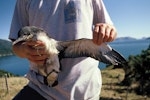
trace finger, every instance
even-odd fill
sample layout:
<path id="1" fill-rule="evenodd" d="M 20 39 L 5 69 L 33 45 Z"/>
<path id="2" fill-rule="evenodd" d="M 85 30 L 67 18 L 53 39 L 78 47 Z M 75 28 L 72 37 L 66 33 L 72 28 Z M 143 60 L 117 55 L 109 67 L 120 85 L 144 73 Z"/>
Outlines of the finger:
<path id="1" fill-rule="evenodd" d="M 117 34 L 115 30 L 113 28 L 110 33 L 110 35 L 108 41 L 109 42 L 111 42 L 116 39 Z"/>
<path id="2" fill-rule="evenodd" d="M 32 48 L 25 43 L 21 45 L 23 45 L 23 53 L 25 56 L 25 58 L 29 58 L 30 56 L 30 55 L 34 54 L 35 56 L 35 49 Z"/>
<path id="3" fill-rule="evenodd" d="M 43 64 L 48 57 L 48 55 L 40 55 L 42 56 L 34 55 L 35 56 L 31 55 L 33 56 L 29 55 L 31 56 L 28 58 L 31 62 L 33 62 L 37 64 Z"/>
<path id="4" fill-rule="evenodd" d="M 98 38 L 99 26 L 97 25 L 96 24 L 93 32 L 93 41 L 96 45 L 97 44 Z"/>
<path id="5" fill-rule="evenodd" d="M 98 42 L 97 42 L 99 46 L 102 42 L 103 43 L 105 35 L 105 27 L 106 26 L 102 25 L 100 27 L 98 39 Z"/>
<path id="6" fill-rule="evenodd" d="M 43 46 L 44 46 L 44 43 L 41 41 L 28 41 L 25 43 L 29 46 L 40 46 L 38 45 Z"/>
<path id="7" fill-rule="evenodd" d="M 103 41 L 104 42 L 109 42 L 109 40 L 111 32 L 111 29 L 108 25 L 105 29 L 105 35 Z"/>
<path id="8" fill-rule="evenodd" d="M 37 60 L 27 59 L 30 61 L 34 63 L 40 65 L 42 65 L 46 62 L 42 60 Z"/>
<path id="9" fill-rule="evenodd" d="M 28 54 L 32 55 L 30 56 L 35 56 L 48 55 L 48 54 L 45 49 L 46 48 L 34 48 L 30 47 L 29 50 Z"/>
<path id="10" fill-rule="evenodd" d="M 28 55 L 28 56 L 32 56 L 37 55 L 37 50 L 34 48 L 30 46 L 28 46 L 26 47 L 26 51 Z"/>
<path id="11" fill-rule="evenodd" d="M 28 52 L 30 55 L 34 55 L 45 54 L 46 52 L 44 43 L 40 41 L 29 41 L 31 42 L 27 42 L 26 44 L 28 47 Z M 37 51 L 38 51 L 38 52 L 37 53 Z"/>
<path id="12" fill-rule="evenodd" d="M 37 61 L 40 60 L 38 61 L 43 60 L 44 60 L 48 58 L 48 55 L 44 55 L 38 56 L 40 55 L 34 55 L 33 57 L 32 55 L 30 59 Z"/>

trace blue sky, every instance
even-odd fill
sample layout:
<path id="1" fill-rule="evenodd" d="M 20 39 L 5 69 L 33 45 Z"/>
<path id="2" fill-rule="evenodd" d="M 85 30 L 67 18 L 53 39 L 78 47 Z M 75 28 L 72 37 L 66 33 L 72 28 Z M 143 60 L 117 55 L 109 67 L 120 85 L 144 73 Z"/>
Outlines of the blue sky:
<path id="1" fill-rule="evenodd" d="M 122 37 L 127 36 L 138 38 L 146 37 L 150 37 L 150 0 L 103 0 L 106 7 L 114 24 L 115 25 L 118 32 L 118 37 Z M 7 39 L 8 37 L 9 31 L 14 9 L 16 0 L 9 0 L 9 4 L 7 0 L 0 0 L 0 13 L 1 11 L 0 20 L 1 25 L 0 30 L 0 38 L 3 39 Z"/>
<path id="2" fill-rule="evenodd" d="M 150 0 L 103 0 L 108 11 L 111 17 L 113 22 L 117 29 L 119 37 L 128 36 L 139 38 L 146 37 L 150 37 Z"/>

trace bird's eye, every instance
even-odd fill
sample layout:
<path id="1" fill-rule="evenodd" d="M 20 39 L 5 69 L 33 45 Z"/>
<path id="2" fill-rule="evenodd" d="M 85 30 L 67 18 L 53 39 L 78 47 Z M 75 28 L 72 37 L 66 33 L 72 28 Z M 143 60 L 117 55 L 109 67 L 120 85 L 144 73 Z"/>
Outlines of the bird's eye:
<path id="1" fill-rule="evenodd" d="M 30 35 L 32 33 L 28 32 L 27 31 L 27 35 Z"/>

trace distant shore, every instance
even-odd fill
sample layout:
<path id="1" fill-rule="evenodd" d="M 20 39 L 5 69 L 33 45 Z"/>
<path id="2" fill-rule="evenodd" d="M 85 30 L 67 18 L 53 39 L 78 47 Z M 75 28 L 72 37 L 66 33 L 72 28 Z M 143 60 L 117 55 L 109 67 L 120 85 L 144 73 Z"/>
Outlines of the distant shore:
<path id="1" fill-rule="evenodd" d="M 10 53 L 6 54 L 0 54 L 0 57 L 2 57 L 14 55 L 13 53 Z"/>

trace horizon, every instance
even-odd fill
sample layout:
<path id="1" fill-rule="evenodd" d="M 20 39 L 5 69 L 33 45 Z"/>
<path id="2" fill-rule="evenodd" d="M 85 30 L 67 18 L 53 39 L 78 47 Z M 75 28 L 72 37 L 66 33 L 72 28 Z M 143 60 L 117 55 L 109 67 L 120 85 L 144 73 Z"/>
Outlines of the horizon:
<path id="1" fill-rule="evenodd" d="M 115 27 L 116 27 L 118 33 L 117 38 L 122 37 L 131 37 L 139 39 L 147 37 L 150 37 L 150 27 L 149 29 L 150 23 L 150 12 L 149 14 L 150 6 L 150 0 L 129 0 L 122 1 L 116 0 L 118 1 L 107 0 L 103 0 L 103 1 L 108 12 L 113 22 Z M 0 38 L 2 39 L 9 40 L 8 38 L 11 22 L 14 10 L 16 0 L 10 0 L 9 3 L 5 0 L 0 0 L 0 11 L 2 12 L 6 12 L 1 14 L 0 21 L 2 24 L 0 28 Z"/>
<path id="2" fill-rule="evenodd" d="M 141 38 L 131 37 L 131 36 L 118 37 L 114 41 L 116 41 L 117 39 L 124 39 L 124 38 L 128 38 L 128 39 L 142 40 L 142 39 L 150 39 L 150 36 L 149 37 L 141 37 Z M 10 41 L 11 42 L 11 40 L 7 39 L 0 38 L 0 40 L 6 40 L 6 41 Z M 112 42 L 113 42 L 113 41 Z"/>

